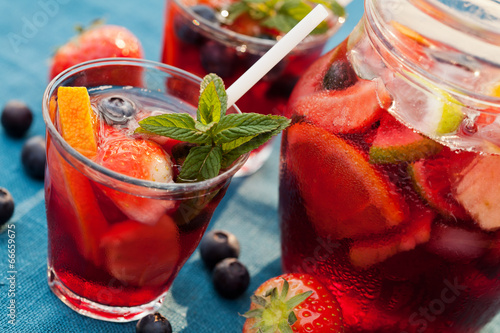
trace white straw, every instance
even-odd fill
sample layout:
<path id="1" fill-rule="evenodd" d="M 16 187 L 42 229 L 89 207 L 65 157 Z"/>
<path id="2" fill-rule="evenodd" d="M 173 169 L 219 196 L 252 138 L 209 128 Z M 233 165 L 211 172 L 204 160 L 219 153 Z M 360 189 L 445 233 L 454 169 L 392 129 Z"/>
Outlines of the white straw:
<path id="1" fill-rule="evenodd" d="M 328 11 L 322 5 L 318 5 L 293 28 L 285 35 L 267 52 L 226 90 L 228 98 L 227 106 L 230 107 L 240 98 L 266 74 L 282 59 L 296 46 L 328 16 Z"/>

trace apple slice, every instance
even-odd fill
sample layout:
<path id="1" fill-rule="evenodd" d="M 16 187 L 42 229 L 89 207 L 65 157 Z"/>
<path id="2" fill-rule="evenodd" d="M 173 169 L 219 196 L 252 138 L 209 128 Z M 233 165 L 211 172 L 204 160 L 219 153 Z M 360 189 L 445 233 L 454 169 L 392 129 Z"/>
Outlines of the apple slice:
<path id="1" fill-rule="evenodd" d="M 496 155 L 479 155 L 466 167 L 462 171 L 457 177 L 457 181 L 452 186 L 452 190 L 455 194 L 455 198 L 465 209 L 483 230 L 490 231 L 500 229 L 500 156 Z"/>
<path id="2" fill-rule="evenodd" d="M 351 246 L 349 254 L 351 262 L 354 266 L 362 269 L 366 269 L 374 265 L 384 261 L 398 253 L 414 249 L 417 245 L 425 243 L 430 240 L 431 228 L 431 224 L 435 216 L 433 212 L 427 209 L 419 207 L 413 207 L 410 221 L 388 233 L 374 238 L 356 241 Z"/>

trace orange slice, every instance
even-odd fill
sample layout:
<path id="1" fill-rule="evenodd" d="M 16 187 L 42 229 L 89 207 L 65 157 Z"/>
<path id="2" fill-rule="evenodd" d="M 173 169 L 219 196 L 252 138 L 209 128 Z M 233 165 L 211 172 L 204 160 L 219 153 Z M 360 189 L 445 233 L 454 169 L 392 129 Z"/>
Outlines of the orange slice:
<path id="1" fill-rule="evenodd" d="M 97 152 L 97 145 L 94 134 L 94 125 L 96 121 L 91 108 L 90 99 L 86 87 L 59 87 L 58 92 L 59 117 L 61 129 L 61 134 L 66 141 L 81 154 L 88 158 L 94 158 Z"/>
<path id="2" fill-rule="evenodd" d="M 73 236 L 82 256 L 99 266 L 102 262 L 99 246 L 100 238 L 108 228 L 107 223 L 101 211 L 90 183 L 88 179 L 59 156 L 58 162 L 63 173 L 66 188 L 79 224 L 72 229 L 76 231 Z M 85 87 L 59 87 L 58 92 L 58 102 L 59 120 L 62 136 L 70 145 L 87 158 L 93 159 L 97 153 L 97 145 L 94 133 L 96 119 L 90 105 L 90 98 Z"/>

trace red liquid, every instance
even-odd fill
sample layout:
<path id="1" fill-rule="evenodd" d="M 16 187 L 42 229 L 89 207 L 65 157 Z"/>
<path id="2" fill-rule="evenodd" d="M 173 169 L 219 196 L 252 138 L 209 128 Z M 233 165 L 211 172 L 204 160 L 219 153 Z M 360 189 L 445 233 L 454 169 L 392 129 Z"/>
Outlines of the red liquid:
<path id="1" fill-rule="evenodd" d="M 304 76 L 297 86 L 297 94 L 292 95 L 290 116 L 295 123 L 283 133 L 279 209 L 281 218 L 282 260 L 284 272 L 302 272 L 315 275 L 336 295 L 341 305 L 348 332 L 477 332 L 500 311 L 500 267 L 499 250 L 500 240 L 498 232 L 485 230 L 457 200 L 457 188 L 449 185 L 459 181 L 478 161 L 498 158 L 494 156 L 481 156 L 477 153 L 450 150 L 436 143 L 432 147 L 437 151 L 414 162 L 402 161 L 384 164 L 371 161 L 369 155 L 381 126 L 389 130 L 403 126 L 385 109 L 378 110 L 373 118 L 351 133 L 334 127 L 327 121 L 332 109 L 320 109 L 328 103 L 309 101 L 309 107 L 318 106 L 314 115 L 302 113 L 295 104 L 302 97 L 322 91 L 321 82 L 326 69 L 333 63 L 345 61 L 345 43 L 338 48 L 320 59 Z M 423 162 L 428 170 L 439 170 L 428 178 L 435 200 L 425 200 L 415 185 L 415 176 L 411 170 L 419 170 Z M 360 87 L 367 83 L 358 79 L 355 87 L 349 88 L 358 108 L 372 108 Z M 349 108 L 338 99 L 334 108 Z M 395 134 L 391 137 L 396 144 L 399 139 Z M 362 119 L 371 119 L 371 114 Z"/>
<path id="2" fill-rule="evenodd" d="M 206 229 L 216 207 L 224 195 L 228 185 L 228 181 L 210 188 L 187 192 L 181 196 L 158 199 L 137 197 L 114 190 L 93 180 L 76 170 L 65 158 L 75 161 L 67 152 L 61 155 L 62 148 L 48 136 L 47 147 L 47 171 L 45 179 L 45 193 L 48 229 L 48 248 L 49 283 L 56 281 L 78 297 L 68 297 L 64 299 L 80 310 L 86 310 L 105 318 L 115 319 L 112 313 L 100 312 L 88 305 L 88 301 L 111 307 L 137 307 L 156 301 L 165 294 L 181 268 L 196 248 Z M 138 201 L 141 207 L 150 207 L 141 211 L 145 214 L 152 212 L 150 217 L 141 221 L 132 219 L 127 213 Z M 112 134 L 128 130 L 122 126 L 110 130 L 109 126 L 101 129 Z M 168 142 L 163 147 L 168 153 L 170 149 Z M 139 313 L 131 311 L 129 320 Z M 120 209 L 116 200 L 126 205 Z M 99 142 L 105 145 L 107 140 L 101 138 Z M 151 100 L 159 108 L 161 104 L 157 101 Z M 127 320 L 127 314 L 121 314 Z M 156 209 L 162 210 L 157 214 Z"/>

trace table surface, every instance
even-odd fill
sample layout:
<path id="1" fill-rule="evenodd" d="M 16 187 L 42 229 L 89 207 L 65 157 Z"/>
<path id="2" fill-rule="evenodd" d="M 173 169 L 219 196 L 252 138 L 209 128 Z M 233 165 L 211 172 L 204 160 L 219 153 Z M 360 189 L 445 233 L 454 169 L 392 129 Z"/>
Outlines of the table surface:
<path id="1" fill-rule="evenodd" d="M 90 319 L 73 312 L 54 296 L 47 286 L 46 275 L 47 238 L 43 183 L 26 176 L 19 159 L 23 143 L 32 136 L 46 134 L 41 111 L 42 96 L 48 81 L 49 58 L 57 47 L 73 36 L 75 24 L 85 25 L 97 18 L 104 18 L 107 23 L 125 26 L 138 36 L 143 45 L 146 59 L 159 60 L 162 37 L 164 2 L 155 0 L 132 1 L 102 0 L 80 1 L 62 0 L 18 1 L 0 0 L 2 10 L 0 56 L 0 71 L 5 79 L 0 82 L 0 103 L 2 107 L 10 99 L 24 100 L 34 111 L 34 121 L 26 136 L 20 139 L 11 139 L 0 127 L 0 186 L 9 189 L 16 203 L 15 214 L 11 221 L 15 226 L 15 297 L 9 297 L 9 278 L 12 274 L 8 264 L 8 236 L 6 232 L 0 234 L 0 332 L 134 332 L 135 322 L 119 324 Z M 250 177 L 235 179 L 217 210 L 209 227 L 230 230 L 240 239 L 242 249 L 240 258 L 247 266 L 251 275 L 251 284 L 246 294 L 235 300 L 225 300 L 217 296 L 211 284 L 209 271 L 202 265 L 197 250 L 181 271 L 174 283 L 160 311 L 170 319 L 175 332 L 191 333 L 210 332 L 240 332 L 245 319 L 239 315 L 248 309 L 250 293 L 266 280 L 281 273 L 277 206 L 278 194 L 278 166 L 279 140 L 275 140 L 271 157 L 259 171 Z M 330 40 L 325 49 L 331 49 L 348 35 L 363 13 L 363 0 L 354 0 L 348 7 L 349 17 L 340 32 Z M 15 299 L 15 325 L 8 323 L 8 304 Z M 491 323 L 483 332 L 499 332 L 500 328 Z"/>

